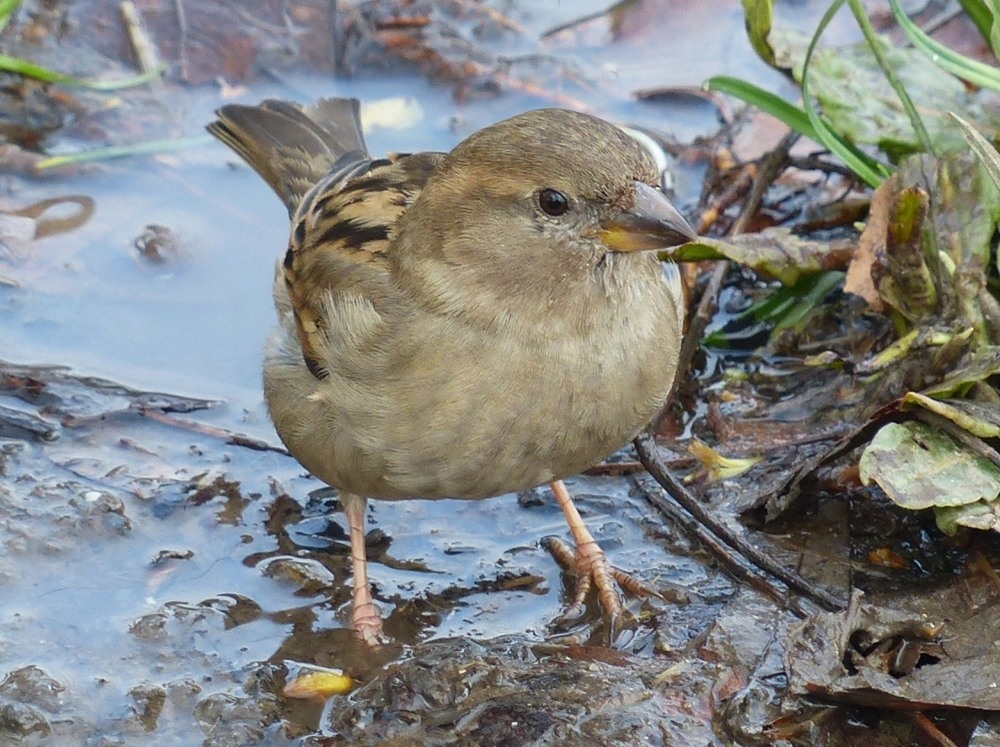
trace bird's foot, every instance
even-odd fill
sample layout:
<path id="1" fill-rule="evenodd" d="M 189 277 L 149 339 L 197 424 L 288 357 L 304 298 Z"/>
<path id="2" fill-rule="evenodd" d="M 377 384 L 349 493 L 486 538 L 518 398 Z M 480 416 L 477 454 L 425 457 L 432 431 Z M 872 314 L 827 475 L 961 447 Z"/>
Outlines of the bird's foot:
<path id="1" fill-rule="evenodd" d="M 370 595 L 356 595 L 352 607 L 352 627 L 356 635 L 366 644 L 370 646 L 377 646 L 387 641 L 383 633 L 382 618 Z"/>
<path id="2" fill-rule="evenodd" d="M 603 550 L 592 540 L 576 547 L 575 551 L 566 543 L 557 537 L 546 537 L 543 541 L 545 547 L 561 565 L 576 575 L 576 586 L 574 599 L 558 619 L 556 624 L 561 627 L 579 620 L 586 611 L 585 601 L 592 587 L 596 589 L 600 605 L 608 622 L 611 642 L 615 640 L 623 622 L 623 610 L 620 590 L 637 597 L 659 596 L 655 590 L 627 573 L 609 564 Z"/>

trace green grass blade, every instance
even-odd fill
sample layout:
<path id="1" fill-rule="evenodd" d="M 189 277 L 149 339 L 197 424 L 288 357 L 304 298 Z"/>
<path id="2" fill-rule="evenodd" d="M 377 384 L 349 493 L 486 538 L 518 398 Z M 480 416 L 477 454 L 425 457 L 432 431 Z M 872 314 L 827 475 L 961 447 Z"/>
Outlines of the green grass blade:
<path id="1" fill-rule="evenodd" d="M 818 141 L 840 158 L 860 178 L 873 187 L 877 187 L 890 173 L 887 167 L 868 156 L 833 132 L 821 117 L 816 109 L 809 91 L 809 65 L 819 40 L 836 13 L 844 4 L 845 0 L 835 0 L 822 18 L 809 44 L 803 65 L 802 78 L 802 91 L 804 108 L 814 129 L 817 133 Z"/>
<path id="2" fill-rule="evenodd" d="M 731 95 L 775 117 L 797 132 L 819 143 L 817 134 L 805 111 L 776 95 L 745 81 L 727 76 L 714 76 L 704 84 L 705 89 Z"/>
<path id="3" fill-rule="evenodd" d="M 866 41 L 870 50 L 892 89 L 900 100 L 923 150 L 931 154 L 936 154 L 929 134 L 918 111 L 905 87 L 893 67 L 888 62 L 885 56 L 883 48 L 868 17 L 867 13 L 860 0 L 849 0 L 850 7 Z"/>
<path id="4" fill-rule="evenodd" d="M 971 124 L 953 112 L 949 112 L 950 116 L 958 123 L 964 138 L 973 152 L 980 161 L 995 184 L 1000 190 L 1000 154 L 995 147 L 988 142 Z"/>
<path id="5" fill-rule="evenodd" d="M 959 4 L 976 26 L 980 33 L 987 42 L 990 41 L 993 24 L 993 17 L 991 11 L 983 0 L 958 0 Z"/>
<path id="6" fill-rule="evenodd" d="M 15 10 L 21 4 L 22 0 L 0 0 L 0 31 L 2 31 L 9 23 Z"/>
<path id="7" fill-rule="evenodd" d="M 160 76 L 167 66 L 163 65 L 152 71 L 128 78 L 114 81 L 95 81 L 83 79 L 61 73 L 25 60 L 4 54 L 0 54 L 0 70 L 19 74 L 46 82 L 55 83 L 91 89 L 101 91 L 112 91 L 144 84 Z"/>
<path id="8" fill-rule="evenodd" d="M 36 165 L 36 169 L 40 171 L 88 162 L 101 161 L 131 156 L 168 152 L 206 145 L 215 141 L 211 136 L 205 135 L 174 139 L 166 139 L 149 141 L 132 145 L 120 146 L 115 146 L 50 157 L 39 161 Z"/>
<path id="9" fill-rule="evenodd" d="M 934 40 L 913 23 L 899 5 L 898 0 L 889 0 L 890 7 L 897 22 L 917 49 L 925 53 L 934 63 L 955 76 L 978 86 L 1000 91 L 1000 69 L 977 61 L 967 57 Z"/>

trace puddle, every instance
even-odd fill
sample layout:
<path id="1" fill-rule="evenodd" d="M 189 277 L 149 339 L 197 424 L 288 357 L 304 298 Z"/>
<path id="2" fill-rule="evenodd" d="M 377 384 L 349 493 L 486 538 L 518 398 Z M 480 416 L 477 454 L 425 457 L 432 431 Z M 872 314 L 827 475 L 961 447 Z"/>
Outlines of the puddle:
<path id="1" fill-rule="evenodd" d="M 565 578 L 538 542 L 546 534 L 567 535 L 562 514 L 546 492 L 474 502 L 385 502 L 369 507 L 371 574 L 394 644 L 375 654 L 360 650 L 346 628 L 350 591 L 345 522 L 332 497 L 292 460 L 278 452 L 245 448 L 204 432 L 204 425 L 278 445 L 260 398 L 260 356 L 274 316 L 270 301 L 271 271 L 287 240 L 287 216 L 264 183 L 218 143 L 158 156 L 129 158 L 42 180 L 7 177 L 2 204 L 14 209 L 58 195 L 83 194 L 94 199 L 94 214 L 77 230 L 33 241 L 21 252 L 0 253 L 0 300 L 1 358 L 15 364 L 63 365 L 76 379 L 0 365 L 0 406 L 17 410 L 34 426 L 0 438 L 0 720 L 15 744 L 157 745 L 332 744 L 333 731 L 350 732 L 353 744 L 376 744 L 348 724 L 379 705 L 336 697 L 326 708 L 281 697 L 287 666 L 303 663 L 343 668 L 363 682 L 401 665 L 413 690 L 412 672 L 453 656 L 474 662 L 522 658 L 496 686 L 507 694 L 490 722 L 466 722 L 461 732 L 489 745 L 494 722 L 537 708 L 518 694 L 557 656 L 573 708 L 596 698 L 644 704 L 639 710 L 600 715 L 581 733 L 614 735 L 615 744 L 723 743 L 711 727 L 719 700 L 745 685 L 752 669 L 736 662 L 756 661 L 760 678 L 781 672 L 773 640 L 792 618 L 727 578 L 687 536 L 656 517 L 630 477 L 582 477 L 569 481 L 581 511 L 613 563 L 685 597 L 688 603 L 632 602 L 640 621 L 618 660 L 593 667 L 576 690 L 573 675 L 590 648 L 539 649 L 567 597 Z M 552 92 L 585 99 L 591 111 L 672 134 L 682 143 L 713 132 L 718 123 L 711 108 L 677 109 L 631 98 L 635 90 L 698 87 L 708 76 L 728 72 L 775 88 L 783 85 L 750 51 L 736 4 L 646 1 L 623 13 L 617 26 L 604 20 L 560 32 L 543 46 L 538 34 L 605 7 L 603 2 L 537 4 L 529 13 L 514 2 L 496 5 L 526 29 L 518 55 L 544 53 L 533 74 L 561 83 Z M 377 76 L 368 70 L 351 79 L 282 71 L 250 80 L 236 100 L 357 96 L 369 103 L 402 98 L 421 114 L 401 128 L 392 119 L 366 133 L 372 152 L 448 149 L 465 135 L 502 117 L 553 102 L 523 86 L 496 96 L 459 96 L 410 70 Z M 218 85 L 168 85 L 155 99 L 172 132 L 196 135 L 225 100 Z M 148 418 L 134 397 L 85 378 L 99 377 L 142 392 L 167 393 L 218 403 L 189 413 L 155 404 Z M 170 240 L 152 262 L 135 246 L 149 226 L 165 226 Z M 71 5 L 71 18 L 98 9 L 109 26 L 117 22 L 117 3 Z M 582 84 L 543 68 L 553 59 L 588 72 Z M 518 733 L 519 744 L 534 744 L 544 724 L 536 713 Z M 826 4 L 792 3 L 806 28 Z M 623 672 L 653 696 L 612 681 Z M 446 718 L 430 734 L 449 745 Z M 53 135 L 53 150 L 80 146 Z M 612 727 L 587 731 L 607 715 Z M 547 717 L 574 725 L 554 709 Z"/>

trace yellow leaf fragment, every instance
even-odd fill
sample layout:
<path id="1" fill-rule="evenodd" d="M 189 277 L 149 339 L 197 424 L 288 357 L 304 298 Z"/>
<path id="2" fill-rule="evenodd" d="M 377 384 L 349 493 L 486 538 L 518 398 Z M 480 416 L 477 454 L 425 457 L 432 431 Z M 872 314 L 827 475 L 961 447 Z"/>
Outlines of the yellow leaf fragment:
<path id="1" fill-rule="evenodd" d="M 353 678 L 342 671 L 337 669 L 308 671 L 287 682 L 282 693 L 287 697 L 301 699 L 323 700 L 334 695 L 342 695 L 351 691 L 355 685 Z"/>

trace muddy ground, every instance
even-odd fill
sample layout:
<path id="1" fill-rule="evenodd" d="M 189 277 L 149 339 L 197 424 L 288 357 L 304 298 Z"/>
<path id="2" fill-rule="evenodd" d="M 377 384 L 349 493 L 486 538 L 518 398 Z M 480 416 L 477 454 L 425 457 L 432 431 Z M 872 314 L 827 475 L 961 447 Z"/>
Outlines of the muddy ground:
<path id="1" fill-rule="evenodd" d="M 284 454 L 266 416 L 259 389 L 260 353 L 273 318 L 268 285 L 288 232 L 284 210 L 255 174 L 201 132 L 216 107 L 228 101 L 351 95 L 368 102 L 372 151 L 446 149 L 483 125 L 530 107 L 568 105 L 649 130 L 674 157 L 676 201 L 693 217 L 706 207 L 702 185 L 724 148 L 745 162 L 767 153 L 785 133 L 771 121 L 736 114 L 732 103 L 700 93 L 701 81 L 716 73 L 736 74 L 794 97 L 794 86 L 758 61 L 746 43 L 739 4 L 644 1 L 618 4 L 427 2 L 334 4 L 306 1 L 136 3 L 166 73 L 159 83 L 108 94 L 6 78 L 0 108 L 6 142 L 0 282 L 0 743 L 15 745 L 378 745 L 999 744 L 997 540 L 986 534 L 942 535 L 929 514 L 903 511 L 841 471 L 810 481 L 785 521 L 765 528 L 751 505 L 781 495 L 795 471 L 859 424 L 858 390 L 848 371 L 802 365 L 819 348 L 866 351 L 892 331 L 836 289 L 807 342 L 766 347 L 767 331 L 743 330 L 739 346 L 702 348 L 657 434 L 659 456 L 719 521 L 834 601 L 826 606 L 768 576 L 727 568 L 690 528 L 664 513 L 663 490 L 626 448 L 595 474 L 568 481 L 585 519 L 613 562 L 661 590 L 663 598 L 629 601 L 633 624 L 610 645 L 595 604 L 576 630 L 552 629 L 573 585 L 538 541 L 568 531 L 546 488 L 479 502 L 380 502 L 370 506 L 368 547 L 376 596 L 393 643 L 370 652 L 348 630 L 350 582 L 346 525 L 335 495 Z M 80 0 L 72 3 L 26 2 L 0 36 L 5 51 L 84 77 L 121 77 L 137 71 L 136 53 L 116 3 Z M 183 140 L 184 148 L 36 172 L 37 157 L 154 140 Z M 354 693 L 310 700 L 287 698 L 283 686 L 314 667 L 342 669 L 356 681 Z M 718 331 L 770 285 L 733 267 L 708 330 Z M 734 478 L 708 480 L 688 447 L 698 437 L 731 457 L 763 456 L 758 466 Z M 828 198 L 844 186 L 816 176 L 780 187 L 769 220 Z M 809 29 L 825 3 L 785 3 L 786 22 Z M 852 25 L 838 20 L 832 38 L 851 38 Z M 849 221 L 827 235 L 854 240 Z"/>

